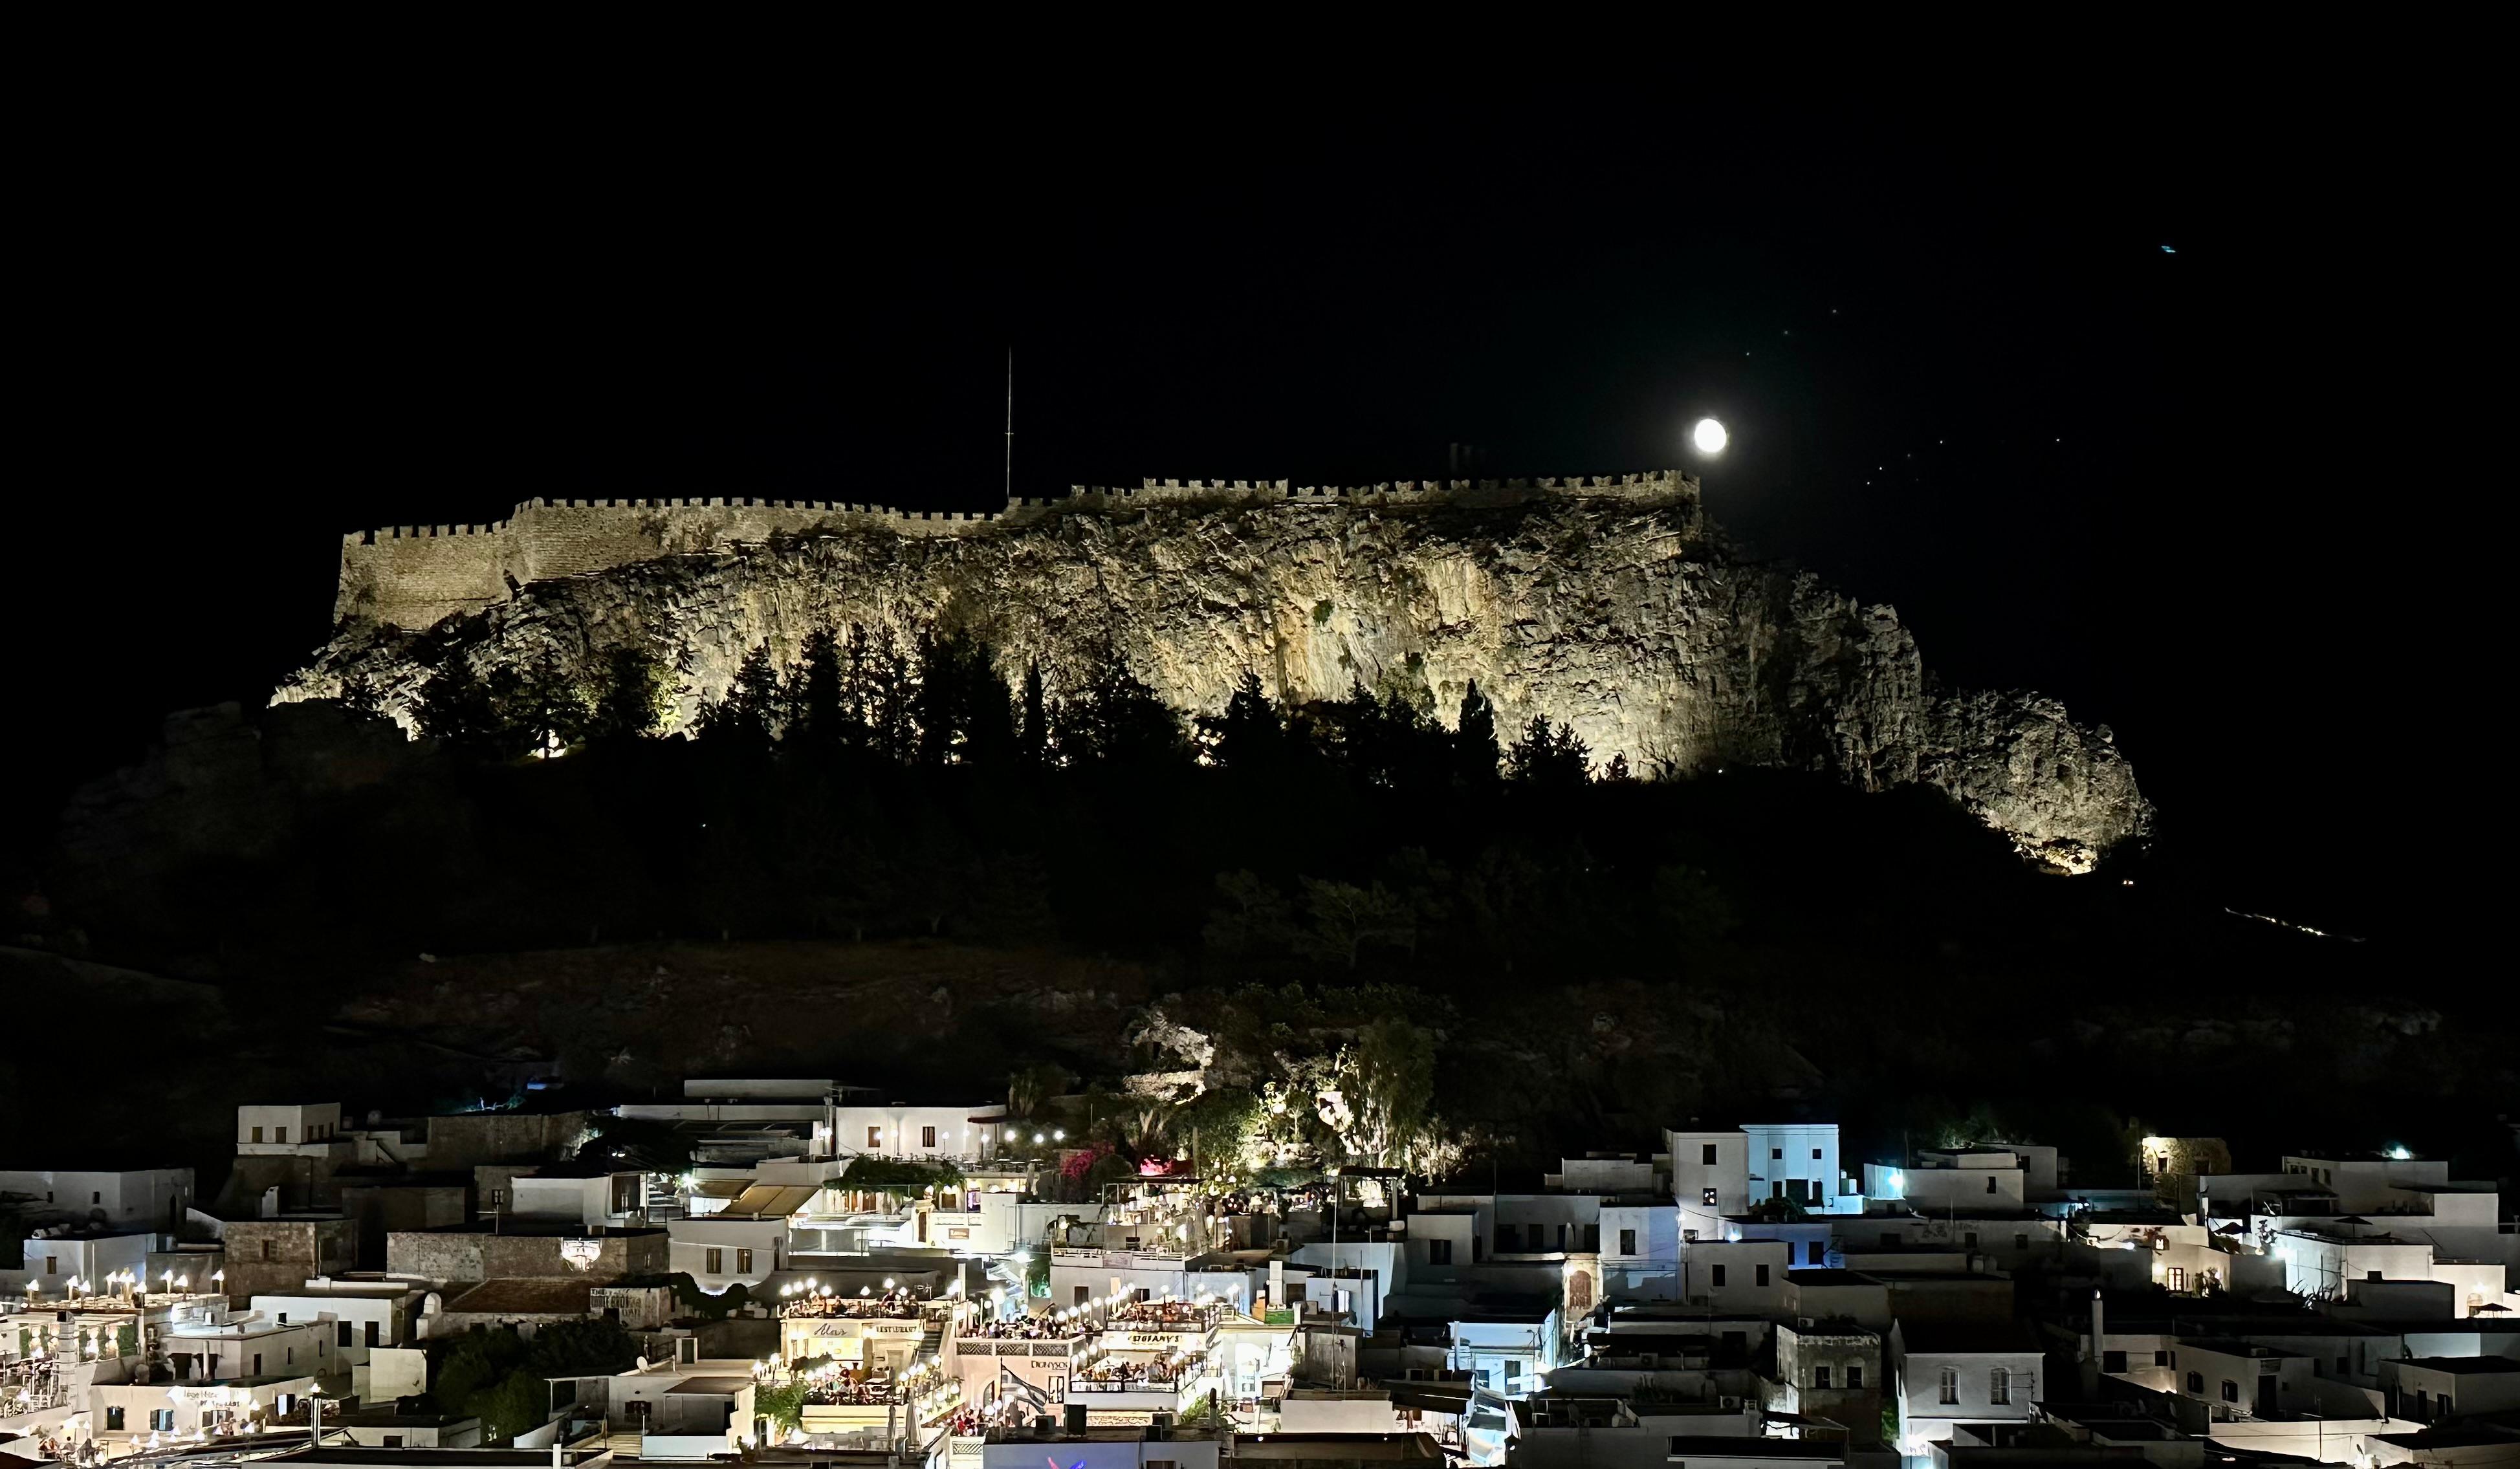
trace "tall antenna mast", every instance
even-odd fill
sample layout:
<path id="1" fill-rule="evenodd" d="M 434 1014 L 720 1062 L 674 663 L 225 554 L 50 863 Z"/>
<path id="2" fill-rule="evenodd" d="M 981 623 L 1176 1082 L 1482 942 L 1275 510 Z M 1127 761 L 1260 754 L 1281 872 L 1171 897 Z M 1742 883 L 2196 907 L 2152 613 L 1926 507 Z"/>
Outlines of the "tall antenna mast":
<path id="1" fill-rule="evenodd" d="M 1007 500 L 1012 501 L 1012 351 L 1010 345 L 1007 356 L 1007 391 L 1005 467 L 1005 488 Z"/>

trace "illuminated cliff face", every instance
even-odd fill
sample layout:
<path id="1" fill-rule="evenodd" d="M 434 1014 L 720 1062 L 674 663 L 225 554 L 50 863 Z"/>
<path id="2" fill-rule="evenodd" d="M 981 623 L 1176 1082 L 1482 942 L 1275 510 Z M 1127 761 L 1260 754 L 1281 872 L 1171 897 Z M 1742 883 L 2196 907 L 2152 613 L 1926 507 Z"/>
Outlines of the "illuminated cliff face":
<path id="1" fill-rule="evenodd" d="M 1826 771 L 1868 790 L 1919 779 L 1947 790 L 2044 862 L 2080 870 L 2111 843 L 2145 829 L 2150 812 L 2106 732 L 2074 725 L 2052 700 L 1929 690 L 1915 645 L 1888 606 L 1861 606 L 1808 575 L 1737 559 L 1689 498 L 1654 506 L 1621 499 L 1546 498 L 1518 506 L 1176 505 L 1061 513 L 977 535 L 910 537 L 868 528 L 710 555 L 673 556 L 538 584 L 428 641 L 348 629 L 275 698 L 328 697 L 356 673 L 403 715 L 433 658 L 588 660 L 624 640 L 645 640 L 688 669 L 680 719 L 724 690 L 745 651 L 766 641 L 777 660 L 793 663 L 810 633 L 859 624 L 902 638 L 935 626 L 987 640 L 1011 676 L 1037 662 L 1055 694 L 1107 645 L 1179 710 L 1214 712 L 1247 670 L 1282 699 L 1339 697 L 1354 684 L 1408 691 L 1449 724 L 1472 680 L 1497 704 L 1501 729 L 1543 715 L 1572 727 L 1601 762 L 1621 753 L 1641 775 L 1744 764 Z"/>

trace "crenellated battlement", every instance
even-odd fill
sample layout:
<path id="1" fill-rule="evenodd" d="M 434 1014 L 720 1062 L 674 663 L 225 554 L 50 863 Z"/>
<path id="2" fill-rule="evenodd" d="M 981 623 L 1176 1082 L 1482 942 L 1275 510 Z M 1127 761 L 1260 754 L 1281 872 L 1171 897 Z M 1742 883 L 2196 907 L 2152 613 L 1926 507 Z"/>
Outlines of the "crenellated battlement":
<path id="1" fill-rule="evenodd" d="M 908 536 L 958 536 L 1033 523 L 1063 513 L 1126 512 L 1162 505 L 1198 506 L 1395 507 L 1418 505 L 1506 506 L 1550 497 L 1624 499 L 1649 503 L 1695 504 L 1700 483 L 1677 470 L 1612 476 L 1399 481 L 1360 486 L 1297 486 L 1285 481 L 1144 479 L 1137 487 L 1075 486 L 1063 497 L 1011 499 L 995 512 L 906 511 L 875 504 L 751 497 L 634 499 L 536 499 L 519 503 L 508 519 L 485 523 L 382 527 L 345 534 L 335 616 L 418 629 L 500 602 L 527 584 L 672 556 L 721 554 L 783 536 L 881 529 Z"/>

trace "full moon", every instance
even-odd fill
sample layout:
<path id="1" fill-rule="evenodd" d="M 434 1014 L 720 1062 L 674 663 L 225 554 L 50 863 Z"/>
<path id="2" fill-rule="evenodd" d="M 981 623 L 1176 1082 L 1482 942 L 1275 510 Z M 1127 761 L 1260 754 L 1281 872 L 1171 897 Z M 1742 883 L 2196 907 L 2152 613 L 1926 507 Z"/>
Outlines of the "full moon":
<path id="1" fill-rule="evenodd" d="M 1691 431 L 1691 439 L 1694 446 L 1699 452 L 1709 455 L 1721 454 L 1729 442 L 1729 434 L 1721 423 L 1710 417 L 1697 422 Z"/>

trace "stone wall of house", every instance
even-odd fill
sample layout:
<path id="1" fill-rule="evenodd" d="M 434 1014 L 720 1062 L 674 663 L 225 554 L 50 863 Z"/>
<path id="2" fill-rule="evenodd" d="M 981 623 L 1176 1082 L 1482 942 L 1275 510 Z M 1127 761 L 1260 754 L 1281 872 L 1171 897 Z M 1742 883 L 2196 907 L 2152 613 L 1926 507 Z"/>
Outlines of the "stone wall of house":
<path id="1" fill-rule="evenodd" d="M 640 1231 L 611 1231 L 595 1237 L 598 1253 L 590 1263 L 575 1264 L 562 1253 L 562 1237 L 549 1234 L 506 1234 L 471 1230 L 391 1232 L 386 1236 L 386 1272 L 421 1277 L 449 1285 L 511 1278 L 581 1278 L 599 1282 L 664 1274 L 668 1271 L 668 1236 L 662 1229 Z"/>
<path id="2" fill-rule="evenodd" d="M 230 1221 L 223 1231 L 225 1290 L 231 1302 L 242 1307 L 255 1294 L 298 1294 L 306 1280 L 351 1269 L 356 1266 L 356 1224 L 348 1218 Z"/>
<path id="3" fill-rule="evenodd" d="M 432 1172 L 463 1171 L 490 1164 L 525 1164 L 557 1161 L 567 1154 L 590 1126 L 590 1114 L 579 1111 L 548 1113 L 485 1112 L 433 1116 L 428 1120 L 427 1166 Z"/>

